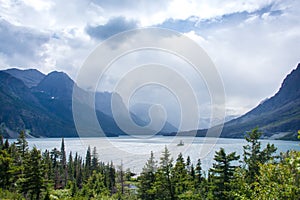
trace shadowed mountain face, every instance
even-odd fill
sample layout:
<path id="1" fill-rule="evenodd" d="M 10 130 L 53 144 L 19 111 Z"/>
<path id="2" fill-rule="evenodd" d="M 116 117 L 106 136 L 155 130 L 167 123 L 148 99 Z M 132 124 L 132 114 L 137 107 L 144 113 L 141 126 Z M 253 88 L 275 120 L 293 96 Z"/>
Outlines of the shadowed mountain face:
<path id="1" fill-rule="evenodd" d="M 73 118 L 72 107 L 72 100 L 73 86 L 77 87 L 73 80 L 66 74 L 62 72 L 52 72 L 47 75 L 44 75 L 36 70 L 28 70 L 8 69 L 10 70 L 0 71 L 0 101 L 2 106 L 0 109 L 0 123 L 4 123 L 7 129 L 11 133 L 23 129 L 30 130 L 30 135 L 38 137 L 74 137 L 78 136 L 76 130 Z M 107 92 L 103 93 L 100 92 L 95 94 L 95 101 L 96 115 L 99 123 L 106 136 L 116 136 L 125 134 L 118 126 L 113 118 L 111 107 L 111 102 L 112 94 Z M 79 136 L 103 136 L 103 133 L 98 132 L 91 126 L 90 119 L 80 115 L 79 117 L 84 129 L 84 134 Z M 93 93 L 85 91 L 80 89 L 80 96 L 75 97 L 75 102 L 80 104 L 82 109 L 94 112 L 87 104 L 86 102 L 93 98 Z M 121 120 L 126 118 L 128 111 L 120 96 L 116 94 L 117 100 L 117 113 L 115 113 Z M 141 127 L 147 124 L 137 116 L 130 112 L 131 119 Z M 11 137 L 15 137 L 17 134 L 10 134 Z"/>
<path id="2" fill-rule="evenodd" d="M 3 71 L 0 71 L 0 100 L 1 104 L 0 113 L 0 122 L 5 124 L 6 128 L 14 132 L 22 129 L 26 129 L 30 130 L 30 134 L 37 137 L 78 137 L 73 119 L 72 110 L 72 94 L 74 82 L 65 73 L 59 72 L 53 72 L 44 77 L 36 86 L 30 88 L 25 84 L 23 80 L 28 80 L 29 78 L 34 76 L 26 70 L 23 75 L 19 74 L 22 80 L 15 77 Z M 97 116 L 103 130 L 107 136 L 116 136 L 120 134 L 124 134 L 118 127 L 112 118 L 106 115 L 100 111 L 96 111 Z M 94 135 L 90 134 L 84 136 L 96 136 L 94 133 Z M 30 72 L 36 73 L 34 70 Z M 87 109 L 86 106 L 82 105 Z"/>
<path id="3" fill-rule="evenodd" d="M 229 122 L 225 123 L 222 133 L 221 137 L 243 137 L 246 131 L 249 131 L 254 128 L 257 127 L 263 131 L 265 137 L 288 139 L 296 139 L 297 132 L 300 128 L 300 64 L 298 64 L 297 68 L 292 71 L 284 80 L 279 91 L 272 97 L 264 101 L 259 105 L 255 108 L 244 115 L 240 117 Z"/>
<path id="4" fill-rule="evenodd" d="M 75 135 L 74 129 L 68 124 L 58 118 L 50 112 L 41 104 L 39 100 L 24 83 L 24 82 L 16 78 L 5 72 L 0 72 L 0 101 L 1 105 L 0 120 L 10 130 L 15 132 L 21 129 L 30 129 L 32 136 L 43 136 L 50 137 L 61 136 L 61 132 L 64 132 L 66 136 L 71 136 Z"/>
<path id="5" fill-rule="evenodd" d="M 18 79 L 19 79 L 24 82 L 25 85 L 30 88 L 34 86 L 37 86 L 40 82 L 45 76 L 44 74 L 35 69 L 22 70 L 14 68 L 11 69 L 4 70 L 4 72 L 6 72 Z"/>

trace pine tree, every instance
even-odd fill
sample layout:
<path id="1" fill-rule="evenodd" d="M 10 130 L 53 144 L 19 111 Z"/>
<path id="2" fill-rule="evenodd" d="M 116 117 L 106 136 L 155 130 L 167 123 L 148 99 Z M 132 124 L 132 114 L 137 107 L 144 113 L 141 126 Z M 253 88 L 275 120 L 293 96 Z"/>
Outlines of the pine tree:
<path id="1" fill-rule="evenodd" d="M 64 188 L 66 186 L 67 182 L 68 173 L 67 168 L 66 153 L 65 148 L 64 139 L 63 137 L 61 143 L 60 160 L 60 177 L 62 178 L 61 183 L 62 183 L 61 187 Z"/>
<path id="2" fill-rule="evenodd" d="M 217 199 L 228 199 L 227 192 L 230 191 L 229 183 L 233 178 L 234 173 L 236 166 L 231 165 L 231 162 L 239 160 L 239 156 L 236 156 L 236 152 L 231 153 L 227 155 L 224 149 L 222 148 L 217 152 L 215 154 L 214 160 L 217 162 L 213 164 L 213 168 L 209 169 L 212 174 L 212 178 L 215 188 L 214 192 L 216 200 Z"/>
<path id="3" fill-rule="evenodd" d="M 42 158 L 43 164 L 45 168 L 45 179 L 49 181 L 51 181 L 51 180 L 53 176 L 52 163 L 50 155 L 50 153 L 47 149 L 42 155 Z"/>
<path id="4" fill-rule="evenodd" d="M 188 173 L 190 173 L 191 169 L 191 161 L 190 156 L 187 157 L 186 166 Z"/>
<path id="5" fill-rule="evenodd" d="M 58 159 L 59 159 L 60 155 L 60 151 L 55 148 L 50 152 L 51 157 L 53 173 L 52 176 L 54 177 L 52 178 L 54 181 L 54 189 L 62 188 L 61 187 L 60 181 L 61 179 L 60 172 L 59 168 L 60 170 L 60 163 Z"/>
<path id="6" fill-rule="evenodd" d="M 15 175 L 18 176 L 23 174 L 23 161 L 25 158 L 25 156 L 28 151 L 28 143 L 26 139 L 25 132 L 26 131 L 22 131 L 24 130 L 20 131 L 19 136 L 16 143 L 15 142 L 15 146 L 17 150 L 17 152 L 14 152 L 14 158 L 16 167 L 19 168 L 20 172 Z"/>
<path id="7" fill-rule="evenodd" d="M 194 181 L 196 177 L 196 175 L 195 168 L 193 164 L 191 164 L 190 170 L 190 174 L 189 172 L 191 180 Z"/>
<path id="8" fill-rule="evenodd" d="M 67 166 L 68 172 L 68 180 L 73 181 L 75 177 L 74 178 L 75 168 L 75 162 L 73 160 L 72 152 L 70 152 Z"/>
<path id="9" fill-rule="evenodd" d="M 91 176 L 91 150 L 89 145 L 86 153 L 85 166 L 85 179 L 88 179 L 89 176 Z"/>
<path id="10" fill-rule="evenodd" d="M 109 182 L 108 187 L 110 191 L 111 194 L 113 194 L 115 188 L 115 184 L 116 174 L 115 168 L 113 164 L 113 162 L 111 162 L 109 166 Z"/>
<path id="11" fill-rule="evenodd" d="M 252 184 L 255 180 L 256 175 L 258 175 L 259 171 L 259 165 L 267 162 L 275 158 L 271 155 L 276 152 L 277 149 L 275 148 L 274 144 L 270 145 L 269 143 L 265 149 L 261 150 L 261 143 L 257 140 L 261 137 L 262 133 L 258 131 L 258 128 L 254 128 L 251 132 L 248 132 L 246 137 L 245 138 L 248 143 L 251 143 L 244 146 L 243 145 L 244 151 L 244 161 L 246 165 L 247 169 L 247 182 Z"/>
<path id="12" fill-rule="evenodd" d="M 21 190 L 25 195 L 25 196 L 29 195 L 30 199 L 34 199 L 39 200 L 42 190 L 45 189 L 44 174 L 44 167 L 42 162 L 41 155 L 40 151 L 35 147 L 34 147 L 26 158 L 24 164 L 24 177 L 22 181 Z"/>
<path id="13" fill-rule="evenodd" d="M 102 174 L 95 171 L 94 170 L 92 174 L 87 181 L 87 183 L 83 186 L 83 190 L 85 194 L 89 199 L 91 198 L 95 198 L 108 195 L 108 191 L 104 184 L 104 178 Z"/>
<path id="14" fill-rule="evenodd" d="M 95 146 L 93 149 L 92 157 L 91 166 L 91 170 L 93 171 L 97 171 L 98 169 L 99 162 L 98 157 L 97 150 Z"/>
<path id="15" fill-rule="evenodd" d="M 13 161 L 12 159 L 6 150 L 0 150 L 0 184 L 0 188 L 4 188 L 7 189 L 9 188 L 12 175 L 12 167 Z"/>
<path id="16" fill-rule="evenodd" d="M 25 154 L 28 150 L 28 143 L 26 139 L 25 132 L 23 129 L 21 132 L 20 130 L 19 136 L 16 143 L 15 143 L 18 150 L 21 154 L 21 157 L 24 158 L 25 156 Z"/>
<path id="17" fill-rule="evenodd" d="M 156 199 L 173 199 L 175 198 L 174 193 L 174 186 L 171 179 L 171 173 L 173 165 L 173 163 L 172 165 L 173 159 L 169 156 L 172 156 L 166 146 L 165 148 L 160 159 L 160 165 L 156 174 L 155 178 L 156 180 L 154 184 L 155 194 L 156 192 Z"/>
<path id="18" fill-rule="evenodd" d="M 155 174 L 157 170 L 157 167 L 153 152 L 151 151 L 150 157 L 147 162 L 143 168 L 140 176 L 139 177 L 139 197 L 142 199 L 148 200 L 155 199 L 155 195 L 153 189 L 153 185 L 155 181 Z"/>
<path id="19" fill-rule="evenodd" d="M 201 184 L 203 179 L 202 174 L 201 160 L 199 159 L 198 159 L 195 170 L 196 179 L 196 183 L 199 187 L 200 185 Z"/>
<path id="20" fill-rule="evenodd" d="M 177 198 L 181 195 L 183 194 L 190 189 L 190 186 L 188 178 L 188 172 L 186 168 L 186 165 L 183 158 L 182 154 L 180 152 L 177 159 L 173 170 L 172 171 L 172 181 L 174 185 L 174 193 L 175 198 Z"/>

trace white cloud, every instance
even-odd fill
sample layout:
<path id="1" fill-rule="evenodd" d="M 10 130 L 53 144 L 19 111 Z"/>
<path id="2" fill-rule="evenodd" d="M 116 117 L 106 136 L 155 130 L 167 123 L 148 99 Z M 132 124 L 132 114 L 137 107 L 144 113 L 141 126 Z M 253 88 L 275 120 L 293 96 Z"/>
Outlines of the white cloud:
<path id="1" fill-rule="evenodd" d="M 54 70 L 63 70 L 74 78 L 83 61 L 96 46 L 97 42 L 86 33 L 86 26 L 100 26 L 105 27 L 112 18 L 122 17 L 128 21 L 134 21 L 142 26 L 154 26 L 168 22 L 174 29 L 184 32 L 203 47 L 214 61 L 224 81 L 227 94 L 228 107 L 235 108 L 236 112 L 232 113 L 242 113 L 253 107 L 261 100 L 275 93 L 284 77 L 299 61 L 298 49 L 300 45 L 300 17 L 298 9 L 300 5 L 300 1 L 286 0 L 200 0 L 144 1 L 95 0 L 91 1 L 77 0 L 70 2 L 55 0 L 44 0 L 16 1 L 2 0 L 0 4 L 0 19 L 8 22 L 13 27 L 17 27 L 20 33 L 19 38 L 26 38 L 26 42 L 18 46 L 29 51 L 15 50 L 13 55 L 8 54 L 4 43 L 0 43 L 0 63 L 2 68 L 11 66 L 30 67 L 35 67 L 45 73 Z M 11 37 L 7 40 L 11 47 L 17 47 L 18 42 L 14 39 L 15 35 L 8 33 Z M 48 37 L 44 40 L 40 40 L 40 35 Z M 25 54 L 31 51 L 30 55 Z"/>
<path id="2" fill-rule="evenodd" d="M 223 79 L 227 96 L 227 107 L 234 107 L 240 114 L 245 112 L 257 105 L 262 100 L 273 95 L 277 92 L 284 77 L 294 68 L 300 60 L 299 55 L 297 50 L 300 45 L 300 16 L 296 17 L 297 15 L 294 9 L 298 6 L 292 7 L 277 5 L 277 7 L 285 8 L 280 15 L 273 15 L 269 12 L 266 13 L 249 15 L 247 19 L 236 24 L 219 27 L 211 27 L 210 29 L 196 33 L 193 31 L 185 34 L 195 40 L 205 49 L 216 65 Z"/>

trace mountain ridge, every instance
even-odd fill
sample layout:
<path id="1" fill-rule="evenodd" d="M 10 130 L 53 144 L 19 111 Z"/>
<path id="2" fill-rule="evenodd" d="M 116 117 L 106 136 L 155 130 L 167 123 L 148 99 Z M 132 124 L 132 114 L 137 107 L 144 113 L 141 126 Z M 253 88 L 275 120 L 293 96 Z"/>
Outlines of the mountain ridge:
<path id="1" fill-rule="evenodd" d="M 245 133 L 256 127 L 258 127 L 263 133 L 263 138 L 286 139 L 297 139 L 297 132 L 300 128 L 300 62 L 296 68 L 291 71 L 285 78 L 282 83 L 280 89 L 271 97 L 265 100 L 254 108 L 245 114 L 224 124 L 223 131 L 222 129 L 221 137 L 244 137 Z"/>
<path id="2" fill-rule="evenodd" d="M 31 131 L 31 135 L 37 137 L 77 137 L 76 125 L 73 118 L 72 101 L 79 103 L 85 110 L 90 109 L 86 103 L 91 98 L 95 97 L 96 108 L 106 108 L 103 112 L 99 109 L 95 111 L 91 110 L 91 112 L 96 112 L 97 120 L 104 132 L 104 135 L 96 130 L 91 129 L 89 122 L 85 117 L 80 117 L 81 121 L 85 123 L 84 128 L 84 134 L 79 136 L 89 137 L 102 136 L 110 136 L 127 135 L 118 126 L 112 113 L 110 104 L 111 94 L 103 94 L 99 92 L 93 93 L 80 89 L 76 84 L 66 73 L 55 71 L 49 73 L 42 78 L 35 81 L 30 79 L 38 74 L 43 74 L 36 70 L 21 70 L 15 68 L 1 71 L 0 80 L 2 84 L 0 98 L 4 105 L 10 105 L 8 109 L 4 107 L 0 108 L 0 121 L 10 133 L 15 132 L 15 134 L 9 134 L 15 136 L 20 129 L 27 129 Z M 128 111 L 123 102 L 121 97 L 116 94 L 118 106 L 117 114 L 120 119 L 126 118 Z M 131 117 L 136 124 L 143 125 L 147 125 L 139 117 L 130 112 Z M 80 96 L 76 96 L 73 100 L 73 87 L 76 87 L 80 92 Z M 11 98 L 5 101 L 5 92 L 8 92 Z M 26 115 L 31 117 L 24 117 L 22 112 L 28 113 Z M 15 95 L 19 101 L 12 99 Z M 13 104 L 20 105 L 14 108 Z M 109 97 L 102 99 L 103 95 Z M 31 84 L 26 84 L 29 79 Z M 11 83 L 6 81 L 11 79 Z M 21 123 L 12 123 L 18 121 Z M 98 103 L 103 104 L 102 107 Z M 33 76 L 30 72 L 34 73 Z"/>
<path id="3" fill-rule="evenodd" d="M 14 68 L 0 71 L 0 103 L 3 105 L 0 109 L 0 121 L 2 129 L 4 127 L 11 132 L 21 129 L 30 129 L 33 136 L 38 137 L 78 137 L 73 118 L 72 107 L 72 100 L 73 87 L 78 87 L 74 81 L 64 72 L 53 71 L 46 75 L 43 74 L 37 70 L 23 70 L 24 74 L 18 69 Z M 220 137 L 240 138 L 244 137 L 245 133 L 256 127 L 263 131 L 263 138 L 282 139 L 295 139 L 300 126 L 300 63 L 296 68 L 289 73 L 283 81 L 279 90 L 271 97 L 264 100 L 254 108 L 245 114 L 239 117 L 225 123 Z M 94 97 L 96 104 L 96 115 L 106 136 L 110 136 L 127 135 L 118 126 L 114 120 L 110 105 L 111 93 L 96 93 Z M 126 112 L 129 112 L 133 121 L 141 126 L 145 126 L 149 122 L 141 120 L 137 115 L 128 111 L 121 98 L 117 94 L 118 106 L 119 107 L 117 115 L 122 118 L 127 116 Z M 80 89 L 82 97 L 73 99 L 82 105 L 83 109 L 90 109 L 84 102 L 93 97 L 93 93 Z M 168 136 L 177 134 L 176 132 L 170 133 L 165 130 L 174 129 L 166 123 L 164 127 L 165 133 L 162 129 L 160 134 Z M 85 128 L 86 136 L 97 136 L 96 130 L 90 130 L 87 124 Z M 206 136 L 207 129 L 197 130 L 197 136 Z M 89 120 L 84 117 L 81 119 L 84 123 L 89 124 Z M 179 133 L 183 135 L 189 134 L 189 131 Z M 37 80 L 33 79 L 37 76 Z"/>

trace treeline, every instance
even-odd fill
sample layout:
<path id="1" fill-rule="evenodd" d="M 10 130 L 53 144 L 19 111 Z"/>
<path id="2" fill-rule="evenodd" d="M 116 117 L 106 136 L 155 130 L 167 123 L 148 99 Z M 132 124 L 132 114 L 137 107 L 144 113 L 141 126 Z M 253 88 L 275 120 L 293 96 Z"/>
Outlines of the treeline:
<path id="1" fill-rule="evenodd" d="M 21 131 L 19 137 L 16 142 L 9 144 L 8 140 L 4 141 L 0 134 L 0 199 L 87 199 L 105 197 L 112 197 L 117 199 L 122 196 L 126 197 L 125 192 L 129 185 L 125 183 L 133 174 L 128 170 L 124 171 L 122 166 L 115 167 L 113 163 L 106 163 L 99 161 L 97 151 L 95 147 L 91 150 L 89 146 L 84 159 L 76 153 L 74 157 L 71 151 L 67 158 L 65 149 L 64 138 L 62 141 L 60 150 L 55 148 L 50 151 L 47 150 L 43 153 L 35 147 L 29 150 L 24 131 Z"/>
<path id="2" fill-rule="evenodd" d="M 140 175 L 136 178 L 129 170 L 123 171 L 123 165 L 116 167 L 111 163 L 104 163 L 99 160 L 96 148 L 91 151 L 90 146 L 87 150 L 85 158 L 71 153 L 66 157 L 65 145 L 63 139 L 60 150 L 55 148 L 50 151 L 41 152 L 36 148 L 29 150 L 24 132 L 20 133 L 18 140 L 14 143 L 10 144 L 0 136 L 0 199 L 144 199 L 148 200 L 157 199 L 175 200 L 180 199 L 300 199 L 300 152 L 292 151 L 275 156 L 276 146 L 268 144 L 264 149 L 259 141 L 261 133 L 255 129 L 246 136 L 247 143 L 244 147 L 244 152 L 241 158 L 234 152 L 228 153 L 222 148 L 215 153 L 213 166 L 206 172 L 202 171 L 200 158 L 194 165 L 189 156 L 185 159 L 180 153 L 175 161 L 166 147 L 157 162 L 152 152 Z"/>
<path id="3" fill-rule="evenodd" d="M 141 199 L 151 200 L 152 199 L 212 199 L 265 199 L 300 199 L 300 152 L 294 151 L 283 153 L 279 156 L 275 156 L 276 146 L 268 144 L 263 150 L 261 144 L 258 140 L 262 134 L 256 128 L 246 136 L 247 144 L 243 147 L 244 151 L 242 159 L 234 152 L 228 153 L 222 148 L 215 153 L 213 166 L 208 171 L 205 177 L 201 168 L 201 162 L 200 158 L 195 166 L 191 163 L 189 157 L 185 160 L 180 153 L 176 160 L 175 165 L 167 148 L 163 151 L 158 167 L 152 153 L 141 174 L 138 178 L 139 185 L 138 196 Z"/>

